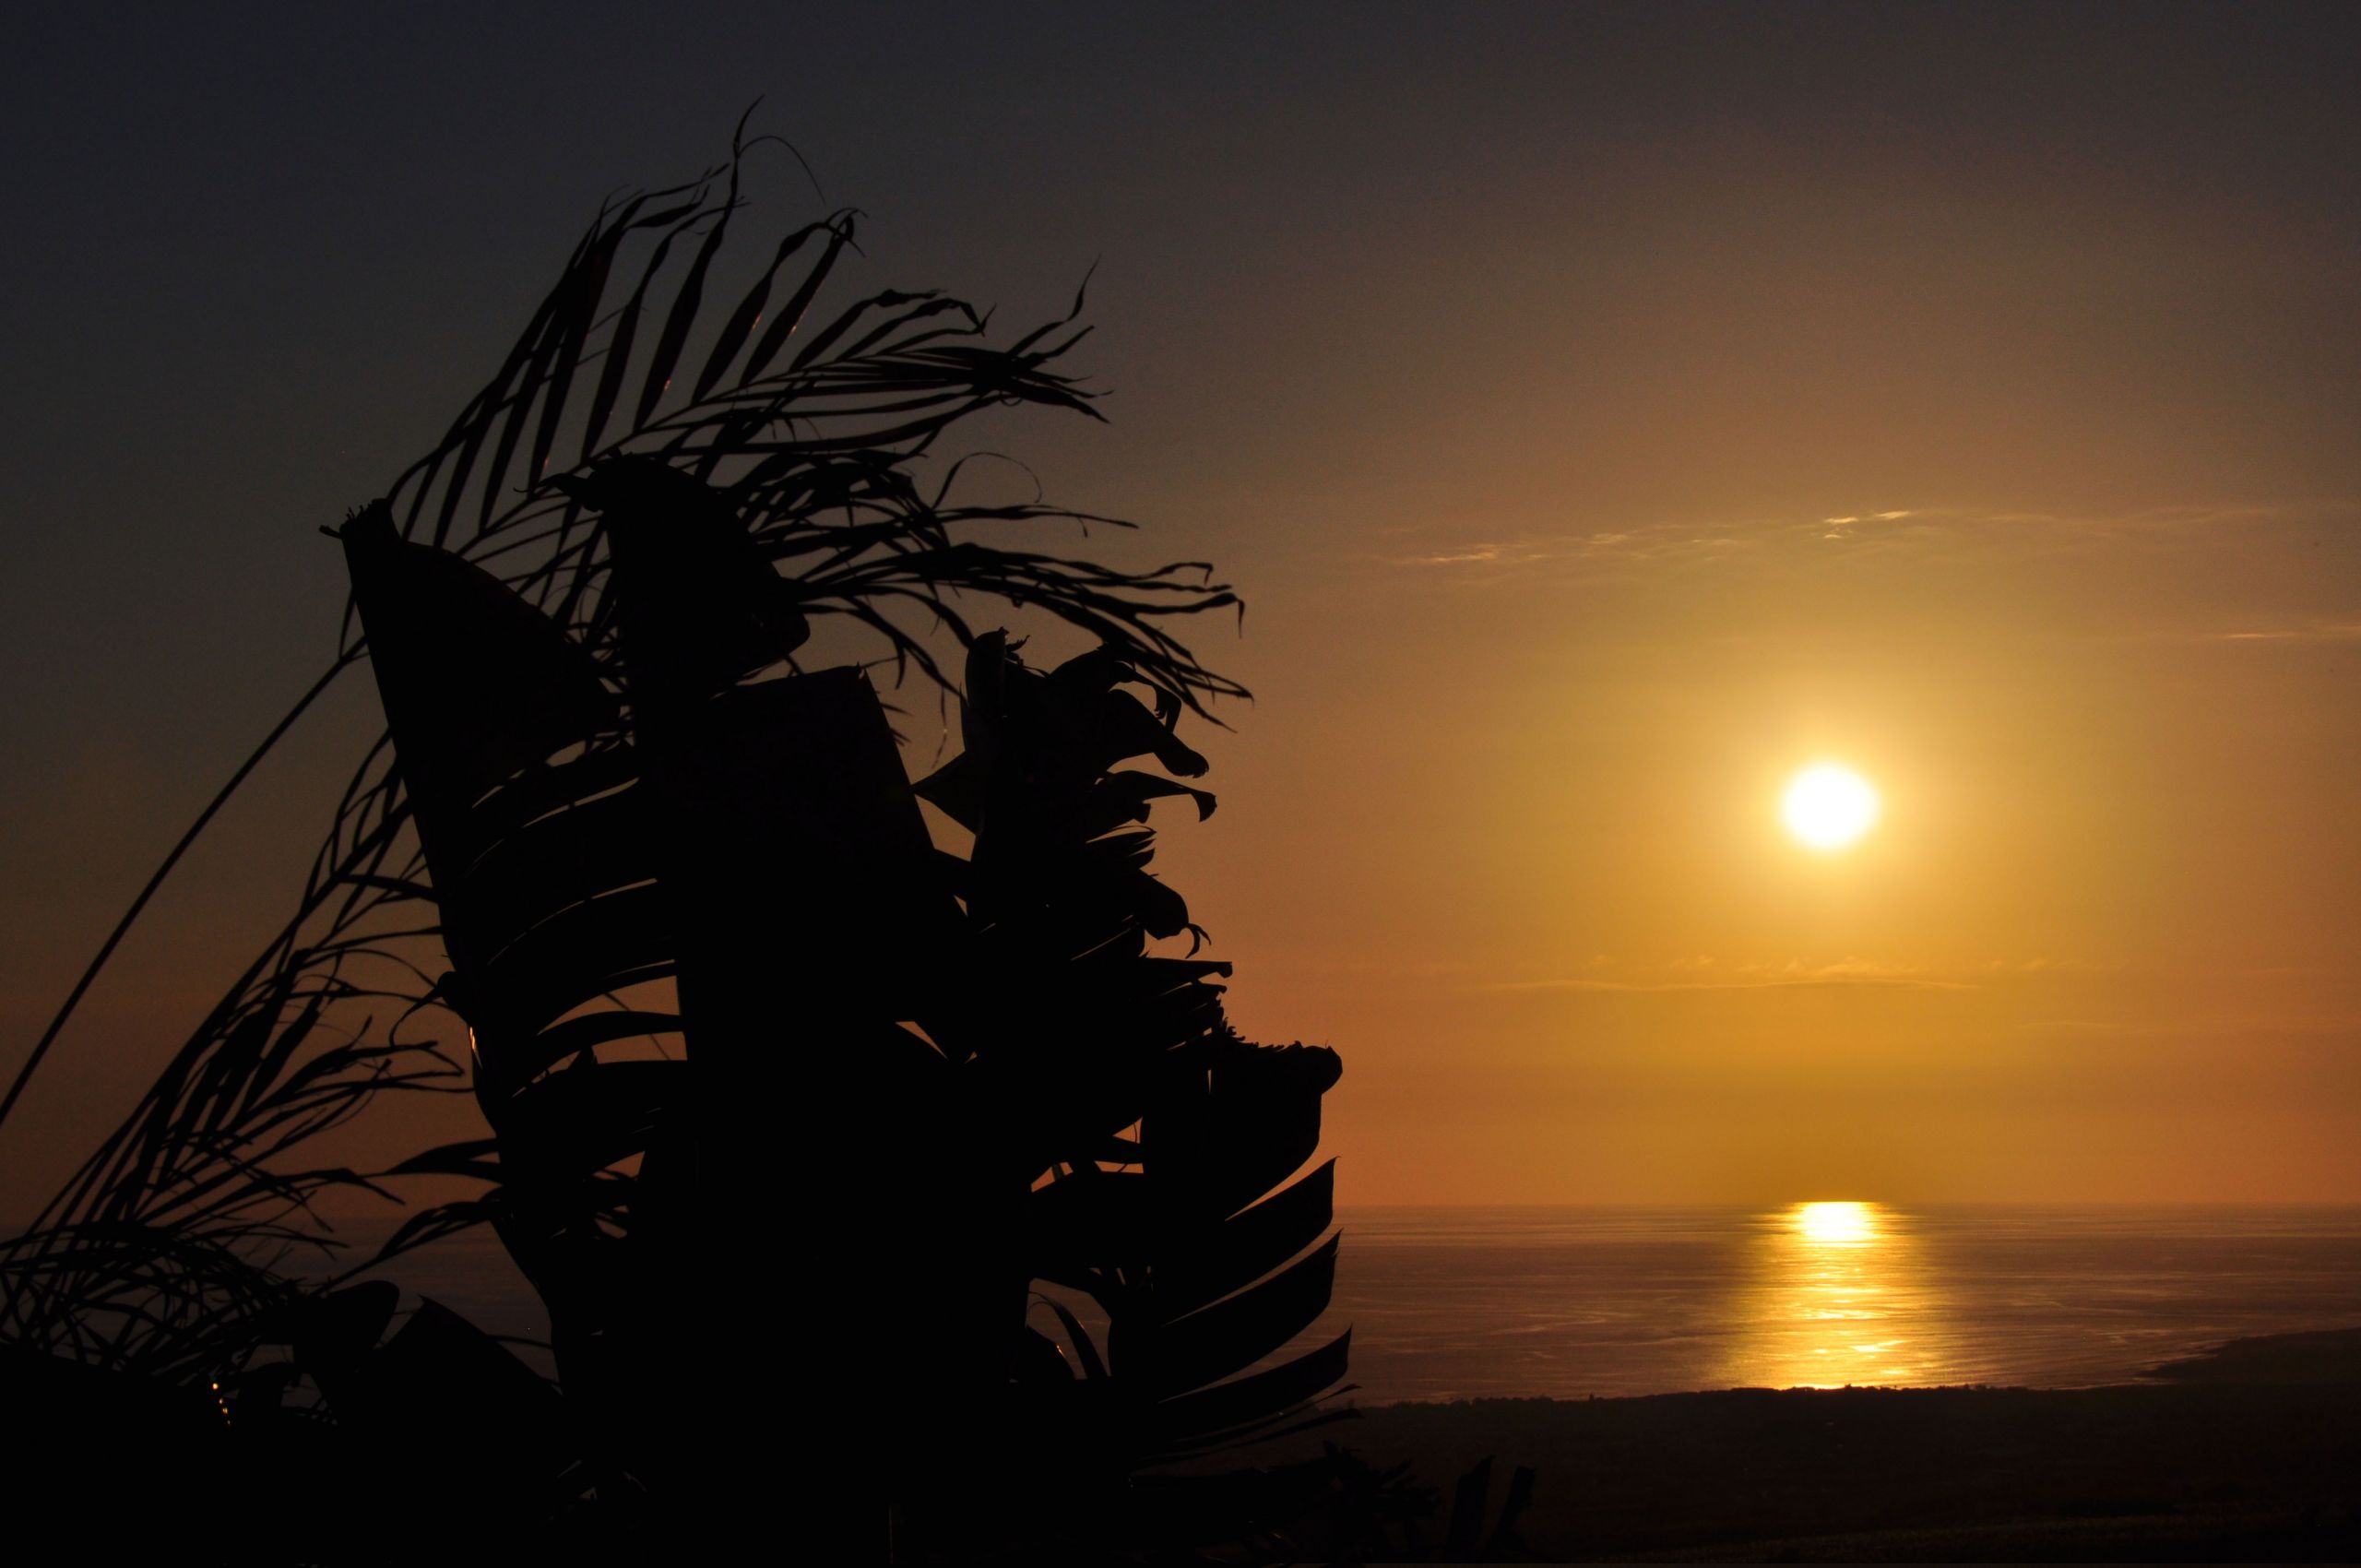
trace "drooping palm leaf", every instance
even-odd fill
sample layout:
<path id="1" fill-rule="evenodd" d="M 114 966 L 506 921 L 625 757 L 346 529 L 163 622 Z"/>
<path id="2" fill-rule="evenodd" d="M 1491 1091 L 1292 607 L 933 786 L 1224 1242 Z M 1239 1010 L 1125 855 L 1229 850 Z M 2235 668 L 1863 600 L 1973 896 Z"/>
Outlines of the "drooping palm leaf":
<path id="1" fill-rule="evenodd" d="M 857 215 L 848 210 L 789 232 L 751 286 L 730 298 L 713 293 L 727 232 L 742 203 L 736 161 L 697 182 L 626 199 L 599 215 L 497 371 L 433 448 L 398 476 L 387 493 L 399 529 L 478 561 L 594 648 L 609 635 L 603 592 L 609 555 L 597 517 L 563 484 L 629 452 L 728 485 L 727 500 L 759 549 L 808 581 L 810 615 L 846 621 L 876 636 L 896 667 L 941 678 L 932 635 L 965 636 L 961 596 L 1022 601 L 1117 641 L 1160 684 L 1192 706 L 1240 689 L 1205 671 L 1161 626 L 1162 618 L 1237 602 L 1194 566 L 1132 573 L 1000 544 L 991 538 L 1014 524 L 1106 522 L 1042 504 L 967 504 L 952 493 L 958 469 L 923 482 L 915 467 L 955 422 L 988 406 L 1026 404 L 1088 411 L 1087 395 L 1053 365 L 1076 335 L 1064 321 L 997 344 L 982 313 L 933 294 L 871 293 L 813 318 L 851 244 Z M 282 1054 L 255 1052 L 255 1034 L 316 1050 L 331 1034 L 299 1020 L 323 986 L 353 1003 L 387 989 L 368 1051 L 386 1048 L 385 1026 L 430 998 L 430 977 L 403 978 L 402 904 L 426 878 L 408 826 L 409 806 L 381 741 L 346 790 L 294 917 L 184 1044 L 153 1092 L 29 1232 L 0 1255 L 0 1335 L 51 1336 L 80 1313 L 97 1277 L 54 1266 L 79 1228 L 126 1206 L 137 1209 L 149 1173 L 194 1158 L 243 1175 L 199 1188 L 215 1203 L 267 1192 L 298 1206 L 272 1222 L 317 1238 L 300 1206 L 322 1183 L 260 1175 L 254 1146 L 283 1162 L 304 1139 L 335 1125 L 384 1083 L 423 1084 L 409 1051 L 343 1056 L 304 1082 L 330 1119 L 245 1125 L 270 1111 L 240 1073 L 294 1070 Z M 101 968 L 189 845 L 317 696 L 369 651 L 350 618 L 338 655 L 170 853 L 22 1063 L 0 1107 L 4 1123 Z M 223 1243 L 243 1257 L 276 1232 L 220 1231 Z M 83 1335 L 84 1354 L 114 1355 L 114 1336 Z"/>
<path id="2" fill-rule="evenodd" d="M 1205 766 L 1172 732 L 1173 708 L 1158 716 L 1121 688 L 1137 678 L 1120 658 L 1102 648 L 1045 673 L 1029 670 L 1000 638 L 983 638 L 971 653 L 962 716 L 967 749 L 918 789 L 976 836 L 964 891 L 976 942 L 1003 1004 L 929 1022 L 935 1035 L 1009 1086 L 1011 1135 L 1030 1178 L 1021 1228 L 1027 1276 L 1088 1293 L 1106 1316 L 1104 1354 L 1071 1313 L 1062 1323 L 1076 1360 L 1105 1384 L 1090 1442 L 1123 1470 L 1227 1443 L 1292 1418 L 1343 1380 L 1349 1335 L 1249 1373 L 1309 1327 L 1328 1303 L 1334 1270 L 1333 1163 L 1292 1180 L 1318 1146 L 1320 1098 L 1338 1075 L 1333 1051 L 1250 1045 L 1226 1026 L 1214 980 L 1228 965 L 1154 956 L 1149 941 L 1194 930 L 1179 897 L 1146 872 L 1151 839 L 1143 826 L 1154 800 L 1180 797 L 1210 815 L 1210 794 L 1120 765 L 1147 755 L 1185 778 Z M 1054 1369 L 1039 1362 L 1033 1391 L 1059 1405 Z"/>
<path id="3" fill-rule="evenodd" d="M 1150 802 L 1178 797 L 1210 814 L 1209 793 L 1121 764 L 1145 755 L 1186 777 L 1205 766 L 1174 733 L 1180 698 L 1138 701 L 1139 672 L 1108 647 L 1039 673 L 998 633 L 974 637 L 964 677 L 964 753 L 918 789 L 975 836 L 965 862 L 932 850 L 874 693 L 852 669 L 744 682 L 802 644 L 811 588 L 754 551 L 717 489 L 642 460 L 619 459 L 575 487 L 612 541 L 611 633 L 581 648 L 453 554 L 395 540 L 382 514 L 363 514 L 345 537 L 403 772 L 420 820 L 454 967 L 442 990 L 472 1026 L 479 1095 L 496 1136 L 437 1157 L 499 1182 L 481 1204 L 550 1305 L 566 1384 L 582 1390 L 628 1471 L 676 1508 L 755 1485 L 736 1444 L 717 1445 L 705 1388 L 725 1382 L 763 1406 L 817 1399 L 857 1459 L 829 1483 L 948 1551 L 1038 1532 L 1045 1506 L 994 1520 L 1045 1479 L 1100 1474 L 1085 1515 L 1109 1528 L 1121 1478 L 1143 1464 L 1232 1439 L 1299 1411 L 1342 1375 L 1344 1339 L 1241 1379 L 1325 1308 L 1335 1253 L 1329 1168 L 1286 1184 L 1312 1151 L 1332 1053 L 1248 1046 L 1222 1024 L 1214 960 L 1154 956 L 1151 941 L 1193 932 L 1184 903 L 1148 873 Z M 859 1289 L 866 1358 L 773 1369 L 699 1327 L 751 1265 L 809 1290 Z M 682 1063 L 602 1061 L 599 1047 L 650 1016 L 596 1011 L 598 1000 L 658 974 L 678 980 Z M 1102 1388 L 1075 1391 L 1063 1355 L 1023 1322 L 1034 1281 L 1086 1289 L 1109 1312 L 1108 1357 L 1074 1324 L 1068 1343 Z M 744 1257 L 785 1202 L 797 1204 L 792 1242 Z M 466 649 L 509 648 L 498 675 L 476 683 Z"/>
<path id="4" fill-rule="evenodd" d="M 956 422 L 994 405 L 1092 410 L 1056 362 L 1082 336 L 1072 315 L 997 344 L 984 314 L 943 296 L 882 291 L 814 314 L 852 242 L 851 211 L 789 232 L 725 312 L 716 280 L 742 203 L 735 163 L 726 178 L 634 198 L 600 214 L 495 375 L 436 445 L 342 531 L 357 590 L 334 674 L 370 657 L 391 724 L 345 791 L 295 917 L 183 1048 L 140 1108 L 1 1263 L 5 1336 L 188 1381 L 231 1363 L 297 1289 L 270 1247 L 323 1239 L 305 1205 L 359 1174 L 290 1163 L 386 1087 L 456 1087 L 441 1052 L 387 1031 L 425 1008 L 470 1025 L 473 1088 L 493 1135 L 421 1154 L 391 1173 L 481 1177 L 484 1194 L 421 1214 L 383 1254 L 490 1221 L 548 1301 L 566 1381 L 643 1482 L 744 1491 L 763 1468 L 694 1430 L 715 1363 L 678 1348 L 734 1285 L 716 1257 L 843 1170 L 849 1179 L 795 1219 L 831 1282 L 853 1282 L 895 1362 L 888 1392 L 932 1400 L 939 1421 L 861 1429 L 886 1449 L 878 1502 L 907 1508 L 920 1537 L 1013 1456 L 971 1457 L 1004 1419 L 1109 1476 L 1285 1420 L 1342 1376 L 1343 1339 L 1243 1377 L 1324 1306 L 1334 1252 L 1326 1168 L 1301 1178 L 1334 1056 L 1248 1046 L 1222 1023 L 1214 961 L 1153 955 L 1150 941 L 1195 931 L 1180 898 L 1146 872 L 1151 802 L 1209 794 L 1120 764 L 1146 755 L 1185 778 L 1204 770 L 1173 722 L 1240 688 L 1200 665 L 1166 622 L 1238 604 L 1198 562 L 1133 572 L 1007 543 L 1012 528 L 1114 522 L 1044 504 L 969 503 L 933 447 Z M 968 750 L 921 789 L 977 837 L 964 865 L 931 850 L 872 685 L 857 671 L 796 672 L 811 629 L 834 621 L 872 639 L 872 662 L 963 696 Z M 991 603 L 1047 611 L 1099 645 L 1054 672 L 1030 671 L 975 612 Z M 1089 1290 L 1110 1324 L 1104 1351 L 1071 1319 L 1063 1352 L 1023 1323 L 1033 1281 Z M 686 1043 L 697 1067 L 625 1049 L 658 1036 Z M 783 1125 L 808 1146 L 784 1163 L 760 1142 Z M 72 1000 L 18 1075 L 14 1098 L 73 1008 Z M 825 1387 L 870 1386 L 832 1366 Z"/>

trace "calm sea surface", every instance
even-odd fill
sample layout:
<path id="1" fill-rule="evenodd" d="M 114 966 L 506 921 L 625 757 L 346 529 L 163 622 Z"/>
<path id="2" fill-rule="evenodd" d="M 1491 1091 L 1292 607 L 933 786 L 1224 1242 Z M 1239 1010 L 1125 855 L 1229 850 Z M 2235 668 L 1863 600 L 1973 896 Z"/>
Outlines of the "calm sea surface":
<path id="1" fill-rule="evenodd" d="M 1774 1208 L 1368 1208 L 1346 1211 L 1338 1287 L 1325 1326 L 1354 1328 L 1353 1375 L 1363 1403 L 1519 1396 L 1623 1396 L 1736 1386 L 1999 1384 L 2071 1386 L 2127 1380 L 2156 1362 L 2248 1335 L 2361 1324 L 2361 1207 L 1906 1207 L 1869 1204 L 1813 1204 Z M 484 1234 L 407 1260 L 401 1280 L 503 1333 L 545 1334 L 538 1304 Z"/>
<path id="2" fill-rule="evenodd" d="M 1738 1386 L 1999 1384 L 2071 1386 L 2127 1380 L 2155 1362 L 2242 1336 L 2361 1324 L 2361 1208 L 1906 1206 L 1817 1203 L 1768 1210 L 1725 1208 L 1365 1209 L 1347 1214 L 1334 1319 L 1354 1325 L 1353 1374 L 1365 1403 L 1513 1396 L 1618 1396 Z"/>

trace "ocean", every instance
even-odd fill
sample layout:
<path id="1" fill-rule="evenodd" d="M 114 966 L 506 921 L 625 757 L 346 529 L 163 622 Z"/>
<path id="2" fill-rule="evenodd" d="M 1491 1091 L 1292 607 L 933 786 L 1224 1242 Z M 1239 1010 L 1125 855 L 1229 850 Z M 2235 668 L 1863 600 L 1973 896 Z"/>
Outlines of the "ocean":
<path id="1" fill-rule="evenodd" d="M 1771 1207 L 1355 1208 L 1340 1214 L 1343 1242 L 1335 1303 L 1312 1335 L 1353 1328 L 1352 1378 L 1362 1404 L 1539 1396 L 1578 1399 L 1749 1386 L 2089 1385 L 2130 1380 L 2153 1364 L 2250 1335 L 2361 1325 L 2361 1207 L 1952 1206 L 1823 1202 Z M 409 1258 L 396 1271 L 408 1288 L 443 1300 L 497 1332 L 544 1334 L 538 1304 L 484 1232 Z"/>
<path id="2" fill-rule="evenodd" d="M 1756 1386 L 2090 1385 L 2130 1380 L 2152 1365 L 2240 1336 L 2361 1324 L 2361 1207 L 1950 1206 L 1821 1202 L 1769 1208 L 1381 1208 L 1348 1212 L 1331 1320 L 1353 1325 L 1353 1376 L 1364 1403 L 1538 1396 L 1575 1398 Z"/>

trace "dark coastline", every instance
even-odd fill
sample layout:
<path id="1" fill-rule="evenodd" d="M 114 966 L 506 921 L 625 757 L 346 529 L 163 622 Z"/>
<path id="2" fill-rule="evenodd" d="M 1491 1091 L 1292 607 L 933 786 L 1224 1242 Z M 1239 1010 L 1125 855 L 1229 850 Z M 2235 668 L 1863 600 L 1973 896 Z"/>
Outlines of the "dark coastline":
<path id="1" fill-rule="evenodd" d="M 1989 1388 L 1741 1390 L 1577 1401 L 1508 1399 L 1386 1406 L 1263 1448 L 1264 1462 L 1316 1452 L 1323 1440 L 1349 1448 L 1381 1467 L 1408 1461 L 1421 1484 L 1443 1489 L 1488 1455 L 1494 1456 L 1493 1508 L 1513 1467 L 1532 1466 L 1538 1484 L 1517 1533 L 1539 1561 L 2275 1561 L 2350 1562 L 2361 1557 L 2361 1327 L 2234 1341 L 2205 1355 L 2160 1366 L 2137 1384 L 2075 1389 Z"/>

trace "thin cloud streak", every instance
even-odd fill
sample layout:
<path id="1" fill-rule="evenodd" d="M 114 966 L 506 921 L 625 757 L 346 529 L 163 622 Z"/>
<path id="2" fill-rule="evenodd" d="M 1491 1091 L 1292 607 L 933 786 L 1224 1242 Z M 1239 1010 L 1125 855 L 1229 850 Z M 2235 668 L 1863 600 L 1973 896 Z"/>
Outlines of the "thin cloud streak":
<path id="1" fill-rule="evenodd" d="M 2115 516 L 1936 507 L 1892 507 L 1805 518 L 1757 518 L 1703 533 L 1693 524 L 1644 524 L 1581 532 L 1527 534 L 1515 539 L 1453 543 L 1421 553 L 1373 558 L 1387 566 L 1412 570 L 1452 570 L 1480 578 L 1480 568 L 1561 563 L 1618 563 L 1688 559 L 1736 550 L 1831 544 L 1887 549 L 1947 542 L 2002 542 L 2035 548 L 2172 539 L 2228 529 L 2361 516 L 2361 500 L 2332 498 L 2288 502 L 2203 504 L 2152 508 Z M 2349 640 L 2361 636 L 2361 624 L 2339 624 L 2322 628 L 2225 633 L 2224 640 Z"/>
<path id="2" fill-rule="evenodd" d="M 1586 992 L 1632 993 L 1690 992 L 1847 986 L 1957 992 L 1980 989 L 1975 981 L 1930 974 L 1909 966 L 1895 966 L 1853 957 L 1816 966 L 1791 961 L 1784 965 L 1756 963 L 1738 966 L 1721 974 L 1704 973 L 1714 968 L 1714 959 L 1701 956 L 1663 966 L 1672 978 L 1564 977 L 1485 983 L 1472 989 L 1488 992 Z"/>
<path id="3" fill-rule="evenodd" d="M 1468 987 L 1480 992 L 1589 992 L 1608 993 L 1660 993 L 1851 986 L 1945 992 L 1977 991 L 1997 980 L 2033 980 L 2117 972 L 2119 967 L 2057 957 L 1997 958 L 1968 968 L 1936 968 L 1851 956 L 1822 964 L 1753 962 L 1720 967 L 1713 957 L 1702 955 L 1653 966 L 1621 966 L 1604 954 L 1590 959 L 1585 967 L 1595 972 L 1620 968 L 1621 972 L 1484 982 Z"/>
<path id="4" fill-rule="evenodd" d="M 2361 1016 L 2328 1016 L 2307 1018 L 2268 1018 L 2157 1022 L 2068 1018 L 2027 1021 L 2018 1027 L 2025 1033 L 2131 1039 L 2172 1039 L 2203 1040 L 2266 1036 L 2288 1038 L 2335 1038 L 2361 1034 Z"/>
<path id="5" fill-rule="evenodd" d="M 1489 992 L 1584 992 L 1626 993 L 1728 992 L 1816 987 L 1870 987 L 1938 991 L 1972 991 L 1979 988 L 1971 983 L 1901 977 L 1863 975 L 1686 981 L 1641 982 L 1568 979 L 1489 983 L 1474 989 Z"/>
<path id="6" fill-rule="evenodd" d="M 2210 634 L 2203 640 L 2234 643 L 2343 643 L 2361 641 L 2361 622 L 2320 624 L 2310 626 L 2242 630 Z"/>

